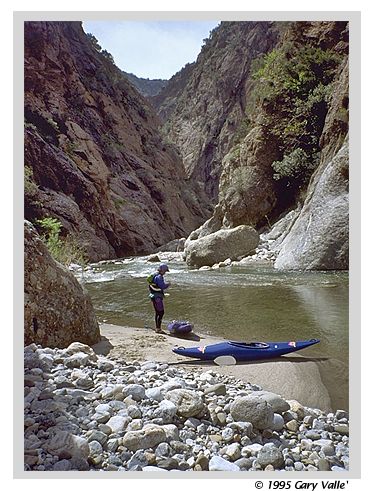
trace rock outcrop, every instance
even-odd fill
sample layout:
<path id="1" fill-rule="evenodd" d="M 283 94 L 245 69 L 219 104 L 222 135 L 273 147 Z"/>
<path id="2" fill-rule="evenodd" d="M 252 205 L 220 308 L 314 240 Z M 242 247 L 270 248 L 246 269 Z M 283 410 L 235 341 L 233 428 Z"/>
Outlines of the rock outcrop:
<path id="1" fill-rule="evenodd" d="M 63 266 L 55 261 L 48 252 L 47 248 L 38 235 L 35 229 L 29 222 L 25 222 L 24 232 L 25 236 L 24 279 L 25 304 L 24 309 L 24 339 L 25 345 L 35 343 L 43 346 L 64 348 L 76 341 L 86 344 L 94 344 L 100 341 L 100 332 L 89 295 L 83 289 L 74 276 Z"/>
<path id="2" fill-rule="evenodd" d="M 158 129 L 159 121 L 154 110 L 109 58 L 98 51 L 84 32 L 80 22 L 25 22 L 25 170 L 25 217 L 31 221 L 49 216 L 59 219 L 63 226 L 63 234 L 70 234 L 86 248 L 89 260 L 94 261 L 139 253 L 147 253 L 175 238 L 185 236 L 207 218 L 205 197 L 193 183 L 188 181 L 181 159 L 171 145 L 165 142 Z"/>
<path id="3" fill-rule="evenodd" d="M 269 220 L 274 221 L 279 215 L 292 207 L 300 198 L 289 182 L 287 186 L 281 181 L 275 181 L 274 162 L 282 159 L 283 134 L 289 135 L 289 130 L 283 118 L 284 107 L 271 104 L 267 97 L 261 96 L 261 101 L 250 110 L 250 129 L 244 138 L 228 152 L 222 161 L 222 171 L 220 176 L 217 221 L 222 221 L 224 227 L 232 227 L 242 224 L 251 225 L 259 229 L 267 225 Z M 304 23 L 300 26 L 291 25 L 276 46 L 276 53 L 281 52 L 289 45 L 295 46 L 296 53 L 303 53 L 310 49 L 319 49 L 328 56 L 332 56 L 335 64 L 341 57 L 343 61 L 336 70 L 332 69 L 331 75 L 326 82 L 326 90 L 332 94 L 326 109 L 324 105 L 316 109 L 317 113 L 310 115 L 315 119 L 322 119 L 326 113 L 321 135 L 319 126 L 309 137 L 320 141 L 321 160 L 327 160 L 327 146 L 339 149 L 347 130 L 346 115 L 347 108 L 346 101 L 337 102 L 339 90 L 345 96 L 340 86 L 345 85 L 346 61 L 346 27 L 344 23 L 321 22 Z M 254 103 L 254 92 L 263 93 L 260 84 L 265 83 L 262 79 L 257 82 L 253 81 L 245 96 L 249 104 Z M 334 119 L 332 126 L 333 131 L 328 131 L 328 121 Z M 333 107 L 339 105 L 337 112 L 337 119 L 333 115 Z M 316 38 L 315 48 L 308 48 Z M 300 54 L 303 61 L 306 54 Z M 324 81 L 320 80 L 319 85 L 323 86 Z M 332 73 L 339 74 L 337 78 Z M 280 125 L 281 129 L 275 130 Z"/>
<path id="4" fill-rule="evenodd" d="M 64 235 L 70 234 L 85 246 L 90 261 L 142 253 L 149 253 L 179 237 L 199 240 L 211 234 L 245 225 L 262 232 L 291 210 L 295 210 L 285 222 L 286 229 L 279 223 L 278 241 L 269 248 L 280 255 L 276 267 L 329 268 L 346 267 L 346 216 L 345 191 L 347 183 L 344 140 L 348 131 L 348 22 L 223 22 L 210 33 L 195 63 L 188 64 L 174 76 L 159 94 L 150 98 L 158 112 L 138 93 L 112 61 L 94 46 L 78 22 L 30 22 L 25 24 L 25 113 L 26 217 L 31 220 L 51 216 L 61 220 Z M 309 250 L 295 244 L 304 241 L 306 213 L 315 203 L 315 196 L 321 196 L 330 208 L 333 223 L 341 224 L 341 232 L 329 234 L 325 220 L 317 224 L 315 244 L 321 242 L 321 250 L 307 262 L 300 255 L 310 256 Z M 332 201 L 336 193 L 343 198 L 341 207 Z M 332 175 L 339 169 L 341 173 L 336 180 Z M 287 261 L 287 255 L 296 257 Z"/>
<path id="5" fill-rule="evenodd" d="M 348 141 L 346 141 L 339 152 L 327 165 L 322 166 L 313 178 L 308 195 L 300 214 L 290 231 L 282 243 L 279 254 L 275 262 L 275 268 L 280 269 L 287 269 L 334 270 L 348 269 L 349 261 L 349 227 L 348 214 L 349 210 L 348 177 L 349 168 Z"/>
<path id="6" fill-rule="evenodd" d="M 349 269 L 349 152 L 348 125 L 348 101 L 349 81 L 348 60 L 346 56 L 336 81 L 320 142 L 322 148 L 320 165 L 312 178 L 308 188 L 307 195 L 302 208 L 296 216 L 292 226 L 290 222 L 288 232 L 277 247 L 279 254 L 275 263 L 276 269 L 305 269 L 328 270 L 332 269 L 345 270 Z"/>
<path id="7" fill-rule="evenodd" d="M 223 225 L 233 227 L 242 224 L 252 225 L 256 227 L 265 220 L 265 217 L 271 213 L 277 204 L 277 187 L 273 177 L 272 163 L 279 157 L 278 148 L 276 140 L 272 136 L 267 134 L 261 121 L 256 123 L 255 127 L 248 133 L 243 142 L 233 149 L 223 160 L 223 165 L 220 179 L 219 196 L 219 208 Z"/>
<path id="8" fill-rule="evenodd" d="M 257 246 L 259 242 L 259 236 L 255 229 L 246 225 L 241 225 L 232 229 L 223 229 L 213 233 L 194 240 L 189 239 L 186 243 L 184 251 L 186 256 L 186 261 L 189 266 L 199 267 L 206 266 L 211 266 L 227 259 L 234 260 L 242 256 L 250 254 Z"/>

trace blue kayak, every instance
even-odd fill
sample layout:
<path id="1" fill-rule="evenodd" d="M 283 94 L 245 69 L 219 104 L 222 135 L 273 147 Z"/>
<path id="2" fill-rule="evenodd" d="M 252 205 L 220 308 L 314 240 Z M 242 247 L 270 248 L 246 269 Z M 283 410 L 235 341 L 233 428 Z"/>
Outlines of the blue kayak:
<path id="1" fill-rule="evenodd" d="M 213 360 L 220 356 L 232 356 L 238 361 L 249 361 L 265 359 L 277 357 L 309 347 L 320 342 L 318 339 L 310 339 L 312 340 L 283 342 L 271 342 L 267 343 L 261 342 L 253 342 L 247 343 L 235 341 L 227 341 L 206 346 L 192 347 L 175 347 L 172 351 L 177 354 L 193 358 L 197 358 L 203 360 Z"/>

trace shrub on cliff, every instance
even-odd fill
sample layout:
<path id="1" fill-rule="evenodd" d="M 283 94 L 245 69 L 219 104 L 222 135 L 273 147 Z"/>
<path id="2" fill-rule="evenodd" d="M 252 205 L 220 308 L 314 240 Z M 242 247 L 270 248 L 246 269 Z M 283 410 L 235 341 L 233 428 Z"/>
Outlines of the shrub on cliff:
<path id="1" fill-rule="evenodd" d="M 259 67 L 254 76 L 259 81 L 256 90 L 266 110 L 266 121 L 272 134 L 278 137 L 284 150 L 293 150 L 299 146 L 309 152 L 316 149 L 323 126 L 327 110 L 327 104 L 335 71 L 339 61 L 338 55 L 331 50 L 324 50 L 316 46 L 304 45 L 295 45 L 290 42 L 264 56 Z"/>
<path id="2" fill-rule="evenodd" d="M 320 150 L 319 142 L 328 109 L 328 103 L 332 90 L 332 84 L 340 59 L 337 53 L 329 49 L 324 50 L 314 45 L 301 44 L 297 40 L 286 42 L 280 47 L 273 50 L 257 61 L 253 68 L 255 85 L 253 97 L 263 106 L 263 121 L 271 137 L 277 138 L 281 158 L 273 162 L 272 166 L 275 172 L 274 178 L 280 180 L 280 184 L 298 190 L 305 186 L 317 164 L 317 155 Z"/>
<path id="3" fill-rule="evenodd" d="M 311 174 L 317 166 L 319 162 L 318 154 L 309 155 L 299 147 L 290 153 L 285 155 L 281 161 L 275 161 L 271 164 L 275 172 L 274 177 L 275 180 L 285 179 L 287 188 L 296 184 L 299 186 L 307 183 Z"/>
<path id="4" fill-rule="evenodd" d="M 46 217 L 35 222 L 43 229 L 42 239 L 46 245 L 51 255 L 54 259 L 62 264 L 67 265 L 74 263 L 83 265 L 87 263 L 85 251 L 81 245 L 71 236 L 61 238 L 60 233 L 62 225 L 60 221 L 51 217 Z"/>
<path id="5" fill-rule="evenodd" d="M 33 197 L 37 194 L 38 187 L 34 180 L 33 169 L 25 164 L 24 171 L 24 191 L 25 195 L 32 197 Z"/>

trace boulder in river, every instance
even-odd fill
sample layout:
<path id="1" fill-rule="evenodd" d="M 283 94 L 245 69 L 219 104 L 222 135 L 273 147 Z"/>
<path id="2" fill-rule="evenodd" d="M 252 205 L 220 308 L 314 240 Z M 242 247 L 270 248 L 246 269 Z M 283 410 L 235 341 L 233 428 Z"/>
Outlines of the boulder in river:
<path id="1" fill-rule="evenodd" d="M 253 227 L 246 225 L 241 225 L 231 229 L 222 229 L 206 236 L 201 237 L 196 240 L 190 240 L 186 242 L 185 251 L 187 264 L 194 267 L 211 266 L 227 259 L 234 260 L 240 256 L 246 255 L 252 252 L 257 246 L 259 242 L 259 236 L 257 232 Z"/>

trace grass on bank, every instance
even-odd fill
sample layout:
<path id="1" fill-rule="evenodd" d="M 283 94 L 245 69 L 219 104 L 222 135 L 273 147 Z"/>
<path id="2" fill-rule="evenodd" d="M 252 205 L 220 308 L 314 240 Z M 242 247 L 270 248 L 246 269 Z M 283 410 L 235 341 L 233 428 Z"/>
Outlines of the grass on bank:
<path id="1" fill-rule="evenodd" d="M 46 245 L 51 255 L 55 260 L 64 265 L 67 266 L 73 263 L 83 266 L 89 262 L 84 247 L 71 235 L 64 237 L 61 236 L 61 230 L 62 224 L 58 219 L 50 217 L 46 217 L 36 221 L 39 226 L 42 230 L 42 240 Z"/>

